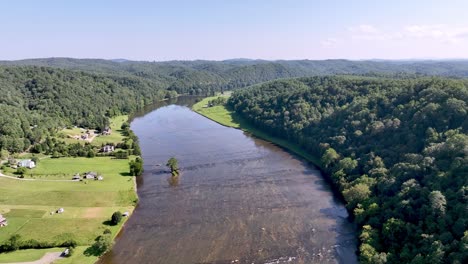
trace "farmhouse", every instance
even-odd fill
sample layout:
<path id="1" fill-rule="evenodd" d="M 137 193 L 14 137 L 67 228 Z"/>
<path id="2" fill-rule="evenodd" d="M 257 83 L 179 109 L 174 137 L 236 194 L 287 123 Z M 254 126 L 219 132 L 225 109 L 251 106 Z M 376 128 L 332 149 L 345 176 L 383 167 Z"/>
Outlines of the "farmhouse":
<path id="1" fill-rule="evenodd" d="M 113 152 L 115 149 L 116 148 L 112 145 L 104 145 L 106 146 L 102 147 L 101 151 L 105 153 Z"/>
<path id="2" fill-rule="evenodd" d="M 112 132 L 111 128 L 107 127 L 102 131 L 102 135 L 110 135 Z"/>
<path id="3" fill-rule="evenodd" d="M 98 176 L 97 172 L 89 172 L 85 174 L 84 178 L 87 179 L 97 179 L 98 177 Z"/>
<path id="4" fill-rule="evenodd" d="M 6 219 L 7 218 L 4 218 L 0 213 L 0 227 L 3 227 L 8 225 L 8 223 Z"/>
<path id="5" fill-rule="evenodd" d="M 35 162 L 29 159 L 25 159 L 27 160 L 20 160 L 17 164 L 18 167 L 25 167 L 31 169 L 36 167 L 36 166 Z"/>

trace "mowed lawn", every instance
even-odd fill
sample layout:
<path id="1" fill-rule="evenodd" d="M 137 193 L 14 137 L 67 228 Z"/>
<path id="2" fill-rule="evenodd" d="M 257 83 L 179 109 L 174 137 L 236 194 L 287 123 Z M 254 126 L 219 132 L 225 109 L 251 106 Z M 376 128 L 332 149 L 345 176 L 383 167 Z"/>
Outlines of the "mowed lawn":
<path id="1" fill-rule="evenodd" d="M 205 98 L 192 106 L 192 109 L 197 112 L 214 121 L 223 125 L 235 128 L 240 128 L 240 124 L 236 121 L 232 111 L 228 110 L 225 106 L 221 105 L 210 107 L 206 107 L 209 101 L 215 99 L 219 97 L 224 97 L 228 98 L 231 94 L 227 94 L 223 95 L 215 96 Z"/>
<path id="2" fill-rule="evenodd" d="M 127 176 L 129 160 L 120 160 L 109 157 L 97 157 L 95 158 L 63 158 L 55 159 L 47 158 L 40 161 L 37 168 L 30 171 L 43 175 L 43 179 L 48 179 L 47 175 L 62 173 L 71 176 L 76 173 L 81 173 L 89 171 L 96 171 L 105 177 L 103 181 L 88 180 L 82 181 L 22 181 L 4 178 L 0 178 L 0 211 L 8 220 L 9 225 L 0 229 L 0 243 L 14 234 L 19 234 L 22 240 L 34 239 L 40 241 L 60 243 L 70 239 L 76 240 L 79 245 L 90 245 L 108 227 L 115 235 L 121 226 L 110 226 L 105 224 L 110 218 L 114 211 L 132 211 L 137 198 L 135 193 L 133 177 Z M 64 208 L 65 212 L 61 214 L 50 214 L 60 208 Z"/>
<path id="3" fill-rule="evenodd" d="M 0 254 L 0 263 L 26 262 L 34 261 L 39 259 L 42 258 L 45 253 L 50 252 L 61 252 L 65 249 L 61 248 L 51 248 L 47 249 L 32 249 L 20 250 L 10 253 L 6 253 Z"/>
<path id="4" fill-rule="evenodd" d="M 40 159 L 36 168 L 27 171 L 26 178 L 35 180 L 22 181 L 0 177 L 0 213 L 8 219 L 8 226 L 0 228 L 0 244 L 12 235 L 19 234 L 22 240 L 34 239 L 41 242 L 62 243 L 71 239 L 75 240 L 79 245 L 72 257 L 59 260 L 58 263 L 78 263 L 83 264 L 96 262 L 97 256 L 85 256 L 84 252 L 105 229 L 110 229 L 115 237 L 126 219 L 116 226 L 110 226 L 108 222 L 115 211 L 132 212 L 137 200 L 135 189 L 134 177 L 128 176 L 129 162 L 134 156 L 124 160 L 116 159 L 112 157 L 78 158 L 63 158 L 53 159 L 43 155 L 37 155 Z M 22 250 L 0 254 L 0 263 L 27 261 L 33 261 L 39 259 L 47 252 L 54 252 L 64 250 L 59 248 L 41 249 Z M 118 143 L 123 141 L 124 137 L 121 133 L 120 128 L 123 122 L 127 121 L 127 116 L 119 116 L 111 120 L 112 135 L 96 137 L 93 143 L 99 146 L 103 143 Z M 73 175 L 77 173 L 81 174 L 91 171 L 96 172 L 104 177 L 103 181 L 88 180 L 78 181 L 71 181 Z M 71 130 L 64 130 L 63 133 L 78 134 L 82 132 L 78 127 Z M 84 142 L 67 138 L 66 143 Z M 54 213 L 60 208 L 64 208 L 64 213 L 60 214 Z M 12 174 L 13 170 L 6 169 L 3 173 Z M 28 154 L 21 158 L 32 156 Z"/>

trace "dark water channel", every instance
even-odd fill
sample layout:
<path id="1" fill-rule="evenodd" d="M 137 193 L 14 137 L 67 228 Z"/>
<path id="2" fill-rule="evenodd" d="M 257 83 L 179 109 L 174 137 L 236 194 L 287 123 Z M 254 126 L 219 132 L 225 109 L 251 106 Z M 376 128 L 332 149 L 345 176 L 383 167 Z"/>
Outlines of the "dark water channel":
<path id="1" fill-rule="evenodd" d="M 254 138 L 239 130 L 222 126 L 191 111 L 186 105 L 192 103 L 190 98 L 181 98 L 177 101 L 154 106 L 138 116 L 131 122 L 131 127 L 139 138 L 145 164 L 145 173 L 138 181 L 139 205 L 121 233 L 113 249 L 101 259 L 100 263 L 112 264 L 123 263 L 282 263 L 356 263 L 356 251 L 355 231 L 347 219 L 347 213 L 343 205 L 336 199 L 317 169 L 301 159 L 268 142 Z M 164 165 L 171 156 L 175 156 L 179 161 L 182 172 L 178 182 L 170 182 Z"/>

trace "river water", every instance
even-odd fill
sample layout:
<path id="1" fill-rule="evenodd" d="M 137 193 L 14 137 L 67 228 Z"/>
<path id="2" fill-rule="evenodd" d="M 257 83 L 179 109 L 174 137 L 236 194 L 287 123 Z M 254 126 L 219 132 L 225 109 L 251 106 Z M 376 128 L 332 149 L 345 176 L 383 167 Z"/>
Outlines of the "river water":
<path id="1" fill-rule="evenodd" d="M 253 137 L 239 130 L 222 126 L 197 114 L 185 106 L 191 103 L 192 99 L 182 98 L 177 102 L 164 103 L 156 106 L 134 118 L 130 126 L 139 138 L 145 164 L 145 172 L 138 180 L 139 204 L 120 235 L 111 251 L 101 258 L 100 263 L 112 264 L 129 263 L 160 263 L 164 264 L 207 263 L 356 263 L 356 234 L 352 224 L 347 221 L 347 213 L 342 203 L 336 198 L 316 167 L 270 143 Z M 172 156 L 178 159 L 181 172 L 178 181 L 172 181 L 163 164 Z"/>

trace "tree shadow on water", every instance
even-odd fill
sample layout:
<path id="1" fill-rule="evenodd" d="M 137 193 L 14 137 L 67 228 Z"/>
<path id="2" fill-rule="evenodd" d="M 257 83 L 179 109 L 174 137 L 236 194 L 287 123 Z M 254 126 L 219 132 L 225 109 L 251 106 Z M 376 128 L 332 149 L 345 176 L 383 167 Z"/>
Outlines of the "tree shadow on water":
<path id="1" fill-rule="evenodd" d="M 179 176 L 170 176 L 167 180 L 170 186 L 174 187 L 179 185 L 180 181 L 179 180 Z"/>

